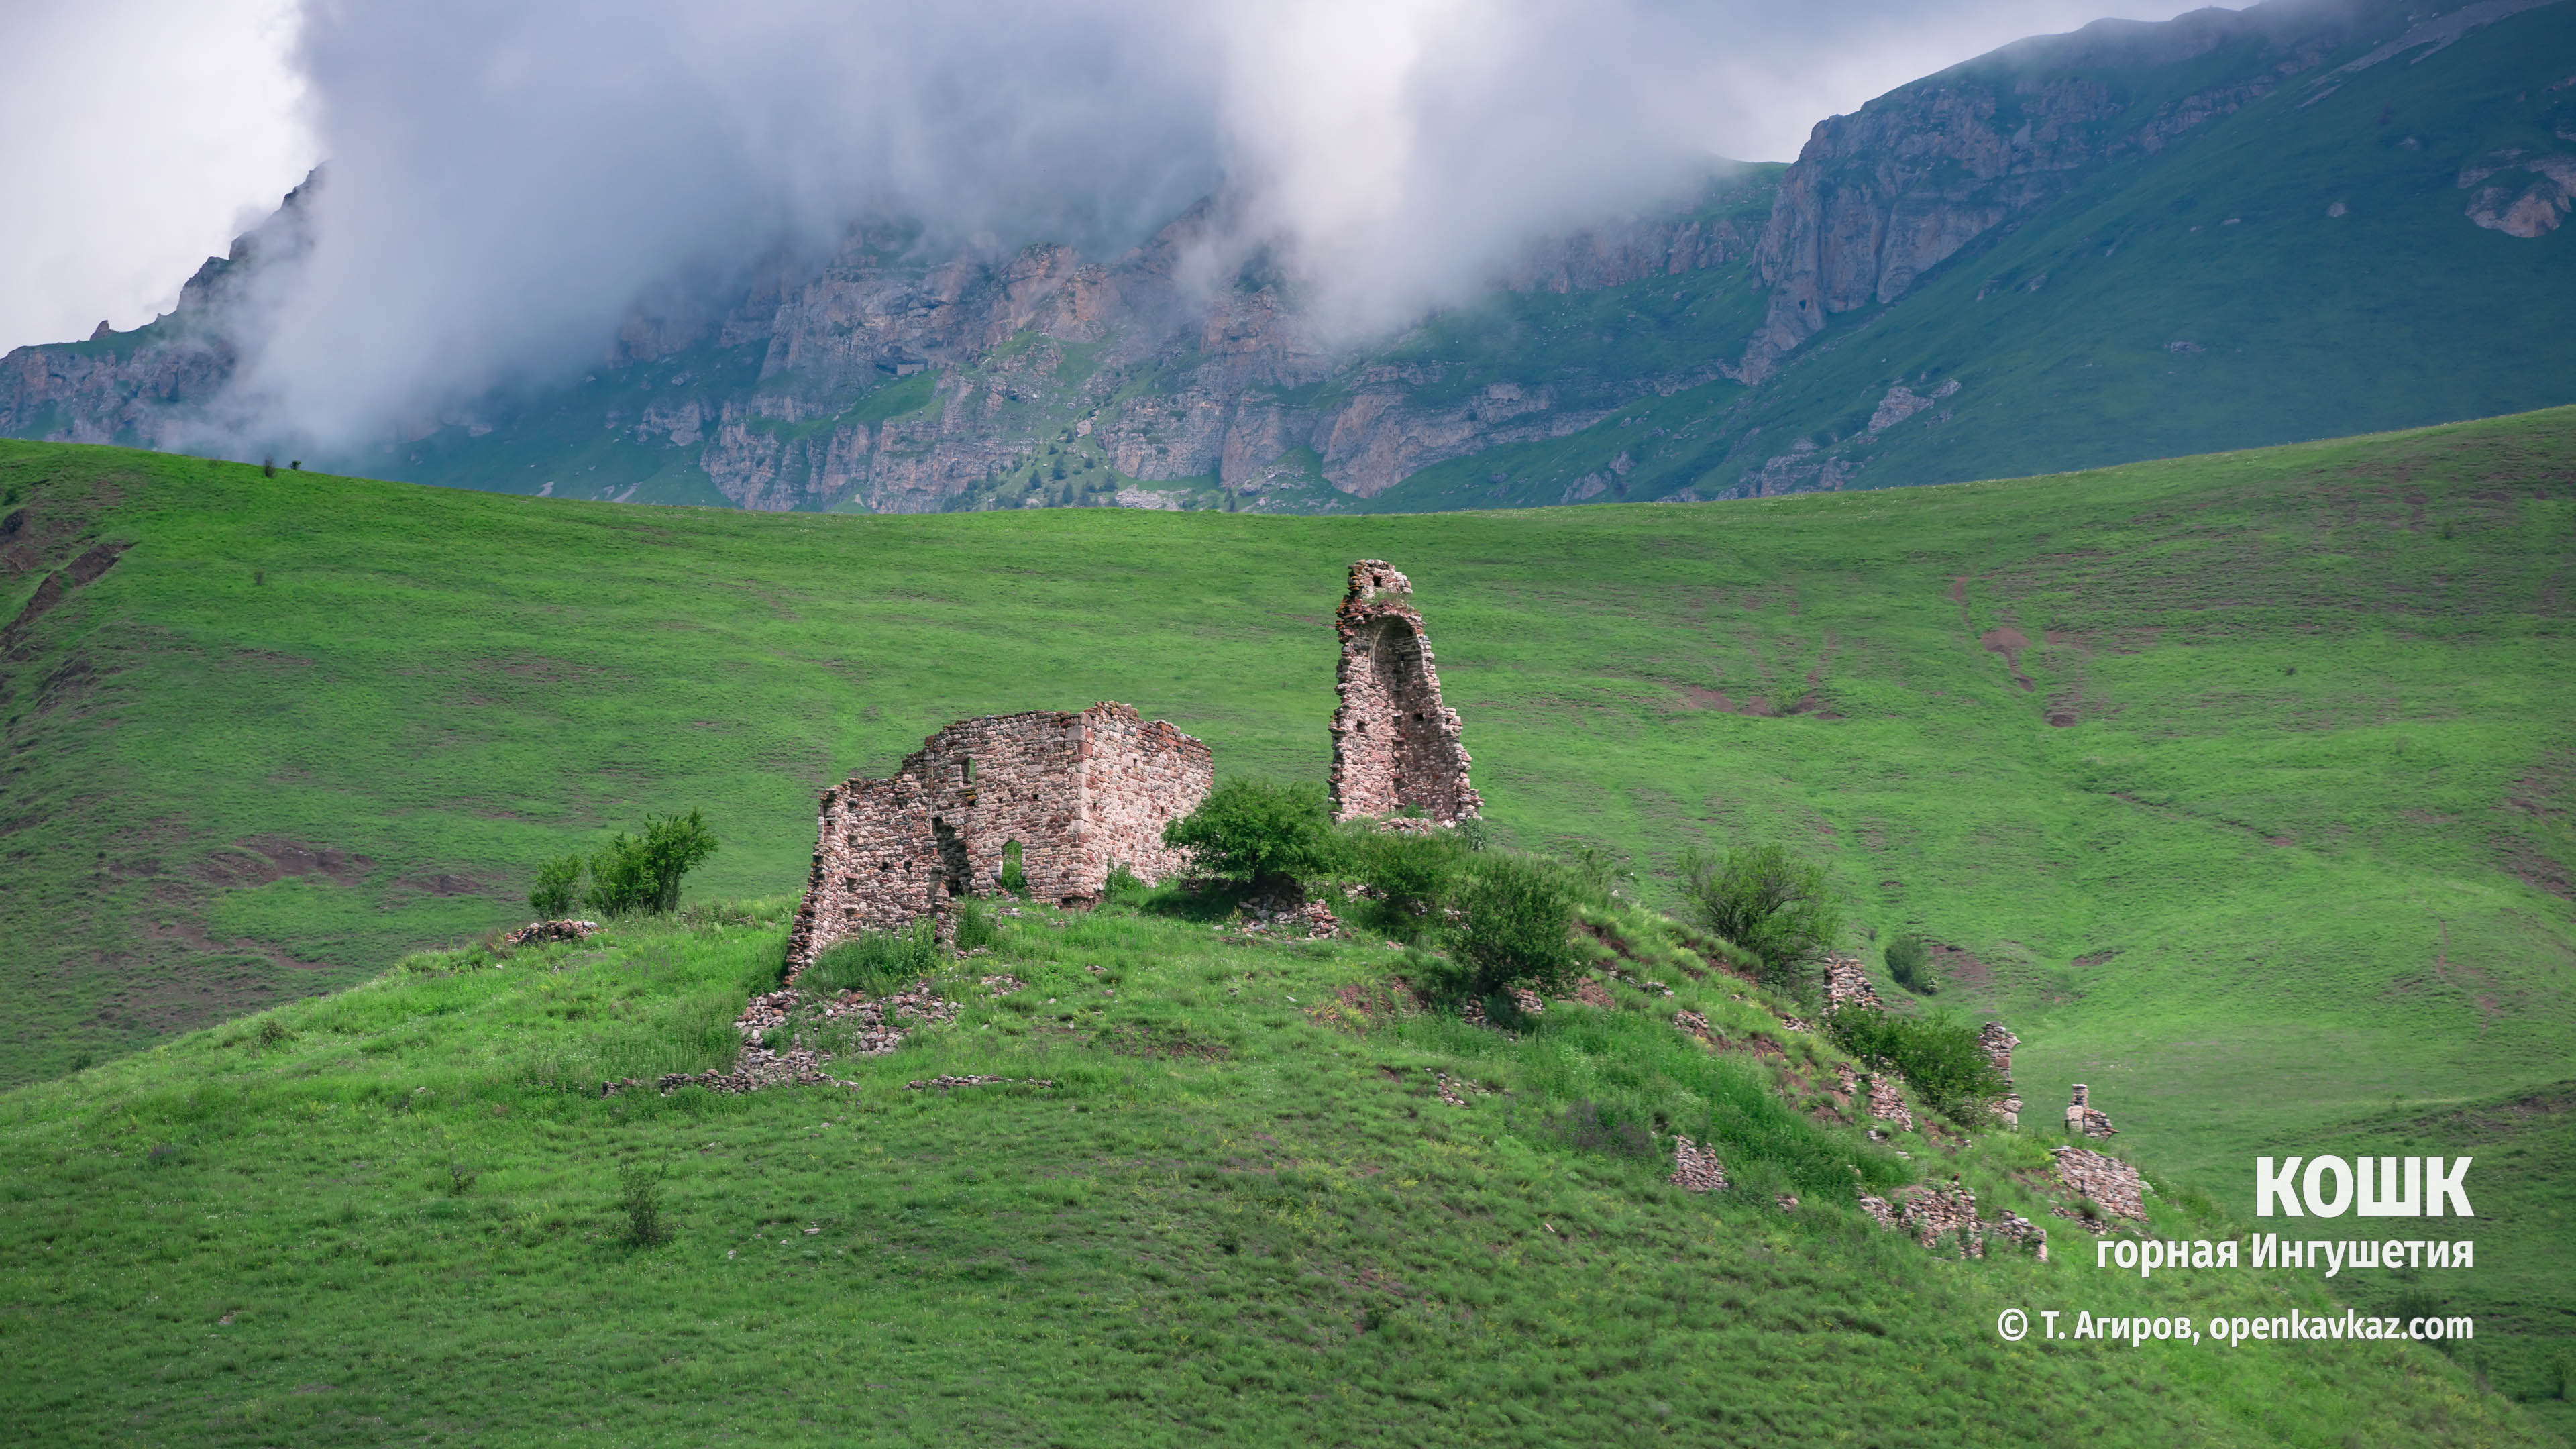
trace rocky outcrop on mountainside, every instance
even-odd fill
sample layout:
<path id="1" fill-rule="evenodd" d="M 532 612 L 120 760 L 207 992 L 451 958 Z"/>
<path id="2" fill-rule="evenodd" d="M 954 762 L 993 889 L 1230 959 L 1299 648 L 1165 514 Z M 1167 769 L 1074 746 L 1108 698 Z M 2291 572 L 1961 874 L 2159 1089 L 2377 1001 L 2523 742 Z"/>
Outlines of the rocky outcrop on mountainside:
<path id="1" fill-rule="evenodd" d="M 288 194 L 277 212 L 259 227 L 235 240 L 227 257 L 209 258 L 183 286 L 176 309 L 146 326 L 121 335 L 102 328 L 84 343 L 17 348 L 0 358 L 0 436 L 40 436 L 61 441 L 165 447 L 175 441 L 173 430 L 194 407 L 216 396 L 231 377 L 240 355 L 238 322 L 260 275 L 272 265 L 297 260 L 310 248 L 309 209 L 320 176 L 317 172 Z"/>
<path id="2" fill-rule="evenodd" d="M 1212 296 L 1197 282 L 1217 244 L 1216 206 L 1202 202 L 1127 255 L 1097 263 L 1062 245 L 926 256 L 917 237 L 888 227 L 859 229 L 828 262 L 802 270 L 780 262 L 721 308 L 686 299 L 636 308 L 603 361 L 630 369 L 705 347 L 763 347 L 757 380 L 747 391 L 667 390 L 639 406 L 610 403 L 604 421 L 640 445 L 689 450 L 723 496 L 744 508 L 781 509 L 854 501 L 876 512 L 939 510 L 1052 441 L 1079 437 L 1098 466 L 1142 483 L 1201 478 L 1256 495 L 1288 454 L 1310 450 L 1332 489 L 1369 497 L 1427 465 L 1504 443 L 1561 436 L 1593 424 L 1626 397 L 1685 383 L 1649 377 L 1575 407 L 1553 387 L 1493 383 L 1466 400 L 1422 401 L 1448 374 L 1441 364 L 1386 364 L 1318 345 L 1258 259 Z M 242 354 L 245 279 L 301 253 L 307 186 L 228 258 L 210 260 L 170 318 L 100 343 L 18 349 L 0 364 L 0 433 L 167 446 L 194 412 L 220 397 Z M 1747 261 L 1751 229 L 1705 207 L 1590 230 L 1531 248 L 1500 282 L 1520 291 L 1578 292 Z M 918 376 L 904 408 L 885 416 L 869 400 Z M 469 410 L 431 423 L 482 436 L 494 422 Z M 1281 394 L 1322 383 L 1325 400 L 1289 402 Z"/>
<path id="3" fill-rule="evenodd" d="M 2240 11 L 2203 9 L 2163 23 L 2100 21 L 2068 35 L 2029 39 L 1884 95 L 1853 114 L 1822 121 L 1784 178 L 1756 257 L 1772 296 L 1765 320 L 1747 346 L 1741 370 L 1756 381 L 1840 313 L 1897 300 L 1927 273 L 2126 155 L 2153 154 L 2196 126 L 2232 112 L 2318 66 L 2356 33 L 2365 10 L 2271 4 Z M 2224 78 L 2177 98 L 2148 102 L 2139 76 L 2205 59 L 2225 48 L 2233 55 Z"/>

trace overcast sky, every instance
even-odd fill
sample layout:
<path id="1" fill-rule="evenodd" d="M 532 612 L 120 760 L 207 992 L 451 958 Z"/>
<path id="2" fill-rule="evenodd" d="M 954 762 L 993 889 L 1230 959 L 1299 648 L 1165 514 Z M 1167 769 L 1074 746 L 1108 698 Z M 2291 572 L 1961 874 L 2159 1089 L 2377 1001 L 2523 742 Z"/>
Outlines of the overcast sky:
<path id="1" fill-rule="evenodd" d="M 334 0 L 0 0 L 0 348 L 137 326 L 174 303 L 180 283 L 327 154 L 334 160 L 312 284 L 282 308 L 269 384 L 305 412 L 379 423 L 396 398 L 485 386 L 586 348 L 639 287 L 779 234 L 828 234 L 855 208 L 891 203 L 957 228 L 1119 245 L 1225 176 L 1245 197 L 1247 235 L 1294 238 L 1327 306 L 1362 327 L 1424 303 L 1525 235 L 1637 199 L 1698 156 L 1791 159 L 1816 120 L 1998 44 L 2112 15 L 2161 20 L 2188 7 L 2173 0 L 1999 0 L 1935 7 L 1904 0 L 1129 0 L 748 0 L 718 8 L 675 0 L 442 0 L 408 7 Z"/>

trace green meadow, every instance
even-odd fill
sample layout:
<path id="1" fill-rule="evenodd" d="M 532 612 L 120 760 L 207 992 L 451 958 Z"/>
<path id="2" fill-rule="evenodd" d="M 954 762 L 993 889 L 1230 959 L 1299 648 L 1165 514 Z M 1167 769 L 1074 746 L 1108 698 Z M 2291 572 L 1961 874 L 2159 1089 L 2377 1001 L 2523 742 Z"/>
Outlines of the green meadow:
<path id="1" fill-rule="evenodd" d="M 1348 518 L 1082 510 L 905 517 L 758 515 L 465 493 L 73 445 L 0 444 L 9 618 L 95 543 L 131 547 L 7 632 L 0 673 L 0 929 L 0 1122 L 7 1122 L 12 1422 L 240 1443 L 391 1437 L 1139 1442 L 1184 1432 L 1220 1438 L 2000 1442 L 2056 1436 L 2294 1443 L 2513 1442 L 2566 1415 L 2564 1234 L 2576 700 L 2566 629 L 2576 528 L 2576 409 L 2024 480 L 1736 503 Z M 802 886 L 820 787 L 893 764 L 951 718 L 1122 699 L 1210 741 L 1222 773 L 1321 778 L 1343 567 L 1383 557 L 1410 573 L 1499 838 L 1527 851 L 1610 851 L 1658 904 L 1683 849 L 1782 841 L 1829 864 L 1867 958 L 1899 931 L 1940 941 L 1941 1005 L 2010 1023 L 2027 1120 L 2045 1124 L 2081 1080 L 2158 1183 L 2245 1215 L 2252 1155 L 2473 1135 L 2512 1253 L 2438 1289 L 2516 1326 L 2447 1355 L 2411 1348 L 2370 1373 L 2319 1349 L 2232 1359 L 2012 1351 L 1992 1339 L 1994 1305 L 2106 1281 L 2084 1265 L 1934 1260 L 1840 1208 L 1677 1198 L 1654 1165 L 1561 1143 L 1533 1121 L 1565 1075 L 1431 1024 L 1364 1036 L 1221 995 L 1206 973 L 1275 978 L 1284 997 L 1383 978 L 1385 952 L 1214 945 L 1205 929 L 1145 916 L 1046 928 L 1032 971 L 1123 970 L 1119 1010 L 1202 1008 L 1226 1055 L 1122 1057 L 1117 1032 L 1004 1039 L 972 1019 L 879 1063 L 860 1090 L 597 1102 L 526 1064 L 531 1052 L 647 1053 L 669 1023 L 737 1006 L 779 933 L 774 908 L 728 925 L 626 926 L 591 959 L 378 980 L 403 953 L 516 924 L 534 864 L 659 811 L 701 808 L 725 845 L 691 881 L 691 901 L 776 897 Z M 615 1162 L 670 1162 L 682 1235 L 648 1254 L 613 1246 Z M 1061 1088 L 925 1097 L 901 1086 L 943 1070 L 1057 1077 Z M 1407 1280 L 1415 1338 L 1367 1332 L 1370 1274 Z M 1421 1067 L 1490 1072 L 1493 1098 L 1419 1107 Z M 2018 1139 L 1987 1140 L 1961 1159 L 2009 1193 Z M 750 1231 L 780 1212 L 801 1230 L 745 1266 Z M 452 1158 L 485 1175 L 462 1195 L 432 1186 Z"/>
<path id="2" fill-rule="evenodd" d="M 1990 1326 L 2008 1306 L 2130 1317 L 2338 1313 L 2315 1282 L 2274 1274 L 2097 1272 L 2086 1234 L 2044 1211 L 2041 1133 L 1868 1139 L 1783 1105 L 1754 1057 L 1704 1051 L 1667 1024 L 1675 1007 L 1699 1009 L 1738 1047 L 1770 1033 L 1810 1072 L 1828 1055 L 1728 978 L 1657 969 L 1672 998 L 1621 988 L 1609 1009 L 1559 1004 L 1513 1040 L 1445 1017 L 1356 1011 L 1403 961 L 1366 943 L 1254 944 L 1122 906 L 1071 919 L 1032 907 L 939 983 L 966 1010 L 889 1056 L 839 1062 L 851 1087 L 598 1096 L 603 1076 L 722 1063 L 675 1049 L 776 977 L 786 900 L 644 924 L 474 967 L 475 953 L 416 957 L 392 975 L 2 1098 L 0 1415 L 32 1443 L 1504 1444 L 2548 1444 L 2548 1434 L 2456 1361 L 2418 1344 L 2001 1343 Z M 1852 1210 L 1855 1180 L 1881 1188 L 1920 1173 L 2055 1226 L 2053 1261 L 1929 1253 Z M 1738 1189 L 1696 1198 L 1664 1183 L 1668 1161 L 1584 1140 L 1582 1105 L 1644 1097 L 1724 1151 Z M 658 1173 L 669 1241 L 634 1246 L 621 1174 Z M 2185 1239 L 2242 1230 L 2187 1190 L 2158 1196 L 2157 1228 Z M 949 1092 L 912 1086 L 946 1071 L 1017 1079 Z M 1026 985 L 997 999 L 979 981 L 1000 971 Z"/>

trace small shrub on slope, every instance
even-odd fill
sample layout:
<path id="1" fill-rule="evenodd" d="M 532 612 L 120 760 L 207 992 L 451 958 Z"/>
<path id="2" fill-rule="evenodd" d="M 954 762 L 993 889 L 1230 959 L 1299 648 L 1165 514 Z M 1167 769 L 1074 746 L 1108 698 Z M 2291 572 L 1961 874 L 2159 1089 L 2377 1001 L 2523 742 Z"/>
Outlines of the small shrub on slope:
<path id="1" fill-rule="evenodd" d="M 1793 856 L 1778 845 L 1731 849 L 1715 861 L 1693 852 L 1683 858 L 1684 887 L 1692 914 L 1704 929 L 1753 953 L 1762 963 L 1765 981 L 1791 987 L 1800 984 L 1806 966 L 1837 945 L 1844 925 L 1839 901 L 1820 864 Z"/>
<path id="2" fill-rule="evenodd" d="M 1369 827 L 1354 835 L 1349 847 L 1352 873 L 1379 894 L 1371 922 L 1391 938 L 1408 943 L 1419 941 L 1436 924 L 1464 875 L 1473 852 L 1451 832 L 1385 832 Z"/>
<path id="3" fill-rule="evenodd" d="M 580 853 L 572 853 L 547 861 L 540 866 L 528 898 L 531 908 L 541 919 L 554 920 L 568 915 L 579 897 L 579 888 L 586 861 Z"/>
<path id="4" fill-rule="evenodd" d="M 1935 1109 L 1964 1125 L 1982 1125 L 1989 1102 L 2003 1095 L 2007 1086 L 1979 1044 L 1977 1029 L 1943 1011 L 1920 1017 L 1905 1017 L 1869 1007 L 1848 1007 L 1828 1017 L 1828 1031 L 1836 1043 L 1874 1071 L 1896 1071 Z"/>
<path id="5" fill-rule="evenodd" d="M 1933 995 L 1939 990 L 1939 983 L 1931 968 L 1928 946 L 1920 937 L 1909 934 L 1895 937 L 1884 950 L 1883 959 L 1892 977 L 1900 986 L 1919 995 Z"/>
<path id="6" fill-rule="evenodd" d="M 1462 919 L 1452 927 L 1452 951 L 1461 969 L 1450 982 L 1436 983 L 1455 996 L 1489 997 L 1514 982 L 1528 981 L 1544 996 L 1565 991 L 1578 964 L 1570 936 L 1575 910 L 1572 895 L 1557 871 L 1543 864 L 1512 856 L 1488 855 L 1480 858 L 1455 892 Z"/>

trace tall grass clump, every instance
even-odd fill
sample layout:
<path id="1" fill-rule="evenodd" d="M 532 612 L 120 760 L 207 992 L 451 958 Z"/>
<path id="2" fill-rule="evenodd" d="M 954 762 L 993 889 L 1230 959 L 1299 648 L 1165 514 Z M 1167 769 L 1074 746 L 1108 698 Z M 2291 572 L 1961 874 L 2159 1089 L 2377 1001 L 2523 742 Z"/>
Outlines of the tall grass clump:
<path id="1" fill-rule="evenodd" d="M 863 996 L 876 996 L 899 990 L 935 973 L 943 962 L 934 922 L 925 916 L 899 932 L 867 932 L 843 940 L 822 951 L 798 978 L 799 987 L 819 993 L 855 992 Z"/>
<path id="2" fill-rule="evenodd" d="M 668 1213 L 663 1190 L 664 1169 L 631 1162 L 620 1170 L 620 1208 L 626 1219 L 625 1239 L 631 1246 L 648 1249 L 669 1243 L 675 1232 Z"/>

